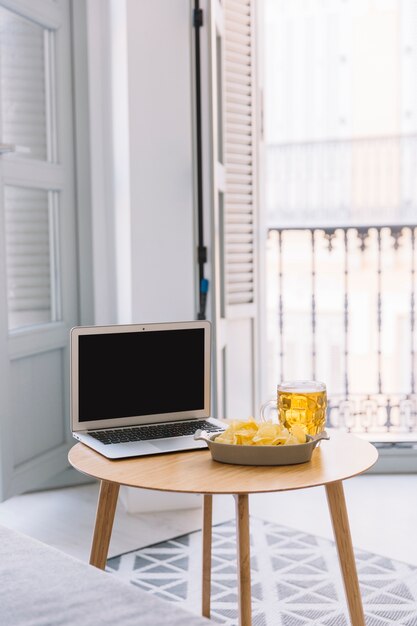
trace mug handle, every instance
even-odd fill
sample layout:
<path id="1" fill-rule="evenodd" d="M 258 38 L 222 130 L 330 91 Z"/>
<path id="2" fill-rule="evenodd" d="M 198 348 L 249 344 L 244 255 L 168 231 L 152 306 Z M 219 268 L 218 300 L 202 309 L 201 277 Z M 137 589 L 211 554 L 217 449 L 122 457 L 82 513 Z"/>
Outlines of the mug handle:
<path id="1" fill-rule="evenodd" d="M 270 414 L 274 409 L 276 414 L 277 412 L 277 407 L 276 400 L 270 400 L 262 404 L 260 408 L 260 415 L 261 421 L 266 422 L 274 421 L 271 419 Z"/>

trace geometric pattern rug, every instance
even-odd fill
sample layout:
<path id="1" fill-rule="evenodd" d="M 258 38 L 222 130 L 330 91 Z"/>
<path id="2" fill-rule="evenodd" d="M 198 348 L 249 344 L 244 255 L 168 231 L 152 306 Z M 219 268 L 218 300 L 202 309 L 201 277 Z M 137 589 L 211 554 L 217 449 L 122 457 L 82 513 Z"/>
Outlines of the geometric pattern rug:
<path id="1" fill-rule="evenodd" d="M 276 524 L 251 517 L 250 522 L 251 558 L 252 626 L 350 626 L 344 591 L 335 545 L 332 541 Z M 106 570 L 148 592 L 167 600 L 179 603 L 185 608 L 197 614 L 201 613 L 201 530 L 108 559 Z M 355 548 L 355 555 L 367 626 L 385 626 L 394 624 L 417 626 L 417 567 Z M 227 626 L 237 626 L 236 532 L 234 520 L 213 526 L 212 562 L 211 620 Z"/>

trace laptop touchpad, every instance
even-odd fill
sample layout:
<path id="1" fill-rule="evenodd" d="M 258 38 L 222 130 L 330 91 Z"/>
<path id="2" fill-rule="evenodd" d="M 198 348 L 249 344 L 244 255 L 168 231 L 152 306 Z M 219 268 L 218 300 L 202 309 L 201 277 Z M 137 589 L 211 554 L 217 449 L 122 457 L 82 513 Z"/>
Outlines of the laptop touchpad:
<path id="1" fill-rule="evenodd" d="M 182 439 L 175 438 L 171 439 L 165 439 L 158 442 L 153 441 L 153 445 L 161 451 L 174 451 L 184 449 L 191 449 L 195 447 L 197 448 L 199 442 L 194 442 L 193 438 L 185 437 Z"/>

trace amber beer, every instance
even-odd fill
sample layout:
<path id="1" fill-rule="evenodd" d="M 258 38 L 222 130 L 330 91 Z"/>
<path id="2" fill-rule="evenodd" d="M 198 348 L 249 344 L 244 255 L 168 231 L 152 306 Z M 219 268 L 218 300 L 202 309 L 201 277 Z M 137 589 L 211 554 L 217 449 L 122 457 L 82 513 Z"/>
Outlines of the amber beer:
<path id="1" fill-rule="evenodd" d="M 325 427 L 326 417 L 327 401 L 326 384 L 315 381 L 292 381 L 282 383 L 277 386 L 277 404 L 279 421 L 287 428 L 296 423 L 305 425 L 310 435 L 315 435 L 323 431 Z"/>

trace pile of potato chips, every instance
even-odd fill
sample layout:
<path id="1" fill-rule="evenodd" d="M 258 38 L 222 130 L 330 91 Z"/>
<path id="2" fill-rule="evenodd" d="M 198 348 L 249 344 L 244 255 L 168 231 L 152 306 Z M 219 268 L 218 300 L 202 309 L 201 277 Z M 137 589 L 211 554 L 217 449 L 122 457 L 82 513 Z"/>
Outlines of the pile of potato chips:
<path id="1" fill-rule="evenodd" d="M 269 422 L 257 422 L 252 418 L 242 421 L 234 420 L 223 433 L 216 437 L 216 443 L 222 443 L 238 445 L 291 445 L 307 442 L 307 431 L 304 425 L 298 424 L 294 424 L 289 430 L 280 424 Z"/>

